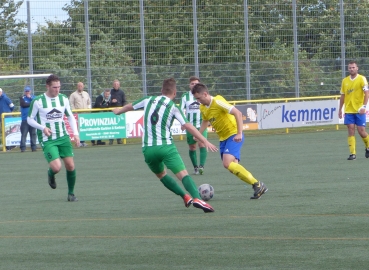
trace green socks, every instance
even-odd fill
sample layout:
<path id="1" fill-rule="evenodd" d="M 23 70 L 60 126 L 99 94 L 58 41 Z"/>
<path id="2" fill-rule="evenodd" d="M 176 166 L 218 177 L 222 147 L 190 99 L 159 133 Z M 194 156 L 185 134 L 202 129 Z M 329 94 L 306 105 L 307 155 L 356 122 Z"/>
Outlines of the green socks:
<path id="1" fill-rule="evenodd" d="M 70 171 L 67 170 L 66 173 L 68 188 L 68 194 L 74 194 L 74 188 L 76 180 L 76 170 Z"/>
<path id="2" fill-rule="evenodd" d="M 167 174 L 162 178 L 160 180 L 164 185 L 165 187 L 177 195 L 181 196 L 182 198 L 186 194 L 183 190 L 178 184 L 175 179 L 174 179 Z"/>
<path id="3" fill-rule="evenodd" d="M 205 165 L 206 160 L 207 156 L 207 152 L 208 154 L 206 147 L 202 147 L 201 149 L 200 147 L 200 163 L 199 165 L 204 167 Z"/>
<path id="4" fill-rule="evenodd" d="M 192 176 L 186 175 L 182 180 L 182 182 L 185 188 L 190 194 L 193 198 L 201 199 L 200 198 L 199 193 L 197 188 L 196 185 L 191 177 Z"/>
<path id="5" fill-rule="evenodd" d="M 195 151 L 189 150 L 189 156 L 194 167 L 196 166 L 196 167 L 198 166 L 197 159 L 197 154 L 195 149 Z"/>

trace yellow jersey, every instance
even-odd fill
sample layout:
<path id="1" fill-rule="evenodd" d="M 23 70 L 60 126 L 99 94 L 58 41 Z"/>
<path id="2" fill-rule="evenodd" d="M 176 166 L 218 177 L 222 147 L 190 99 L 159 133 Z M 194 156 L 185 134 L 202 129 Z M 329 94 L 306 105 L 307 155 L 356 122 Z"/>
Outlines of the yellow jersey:
<path id="1" fill-rule="evenodd" d="M 364 98 L 364 91 L 369 91 L 367 79 L 363 76 L 359 74 L 357 74 L 357 76 L 353 79 L 349 76 L 343 79 L 342 82 L 341 89 L 340 93 L 345 95 L 344 101 L 345 113 L 358 113 L 359 108 L 363 106 Z"/>
<path id="2" fill-rule="evenodd" d="M 230 112 L 234 106 L 228 103 L 222 96 L 218 95 L 219 96 L 211 97 L 211 101 L 209 106 L 201 104 L 200 106 L 200 110 L 202 114 L 202 119 L 210 122 L 212 126 L 215 130 L 219 137 L 220 141 L 223 141 L 227 139 L 231 136 L 237 134 L 237 123 L 235 117 Z"/>

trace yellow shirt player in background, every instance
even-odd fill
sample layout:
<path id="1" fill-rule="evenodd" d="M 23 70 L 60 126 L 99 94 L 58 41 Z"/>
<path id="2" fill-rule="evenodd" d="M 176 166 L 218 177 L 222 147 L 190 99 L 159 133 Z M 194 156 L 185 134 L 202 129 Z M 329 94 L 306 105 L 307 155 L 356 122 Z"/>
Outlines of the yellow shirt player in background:
<path id="1" fill-rule="evenodd" d="M 241 165 L 239 165 L 241 148 L 244 142 L 243 125 L 242 114 L 238 109 L 231 105 L 220 95 L 214 97 L 210 95 L 206 85 L 199 83 L 192 88 L 191 92 L 199 103 L 201 103 L 200 108 L 202 116 L 202 123 L 199 131 L 201 133 L 206 129 L 210 123 L 218 135 L 220 140 L 220 152 L 224 167 L 243 181 L 253 186 L 254 192 L 252 199 L 258 199 L 268 190 L 264 183 L 261 182 L 254 178 L 254 176 Z"/>
<path id="2" fill-rule="evenodd" d="M 366 78 L 358 73 L 358 66 L 356 62 L 352 61 L 348 65 L 348 70 L 350 75 L 342 80 L 339 110 L 339 118 L 342 118 L 342 108 L 345 104 L 344 117 L 344 123 L 348 129 L 348 142 L 350 154 L 347 160 L 355 160 L 356 156 L 355 124 L 357 126 L 357 130 L 365 145 L 365 157 L 369 159 L 369 141 L 368 134 L 365 129 L 366 123 L 366 105 L 368 101 L 369 91 L 368 83 Z"/>

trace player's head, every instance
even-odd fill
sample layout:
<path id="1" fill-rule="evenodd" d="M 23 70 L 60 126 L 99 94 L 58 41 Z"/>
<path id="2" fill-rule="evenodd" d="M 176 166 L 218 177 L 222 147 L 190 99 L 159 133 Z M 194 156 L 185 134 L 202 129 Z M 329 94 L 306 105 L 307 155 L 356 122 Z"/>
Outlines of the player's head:
<path id="1" fill-rule="evenodd" d="M 169 79 L 165 79 L 163 82 L 161 91 L 163 95 L 168 97 L 172 99 L 174 99 L 176 95 L 176 82 L 174 78 L 167 78 Z"/>
<path id="2" fill-rule="evenodd" d="M 53 74 L 51 74 L 46 80 L 46 85 L 50 85 L 53 83 L 51 82 L 55 82 L 59 81 L 60 83 L 60 80 L 58 76 Z"/>
<path id="3" fill-rule="evenodd" d="M 359 69 L 357 64 L 356 61 L 350 61 L 348 65 L 348 70 L 351 76 L 355 76 L 359 73 L 358 72 Z"/>
<path id="4" fill-rule="evenodd" d="M 195 76 L 191 76 L 189 79 L 189 87 L 192 92 L 192 88 L 197 84 L 201 82 L 199 78 Z"/>
<path id="5" fill-rule="evenodd" d="M 194 86 L 191 91 L 191 92 L 196 100 L 202 104 L 205 105 L 210 105 L 211 99 L 207 86 L 201 83 L 199 83 L 195 85 Z"/>
<path id="6" fill-rule="evenodd" d="M 60 91 L 60 86 L 61 86 L 59 77 L 53 74 L 46 79 L 46 89 L 47 87 L 46 95 L 50 97 L 54 97 L 58 96 L 58 95 Z"/>

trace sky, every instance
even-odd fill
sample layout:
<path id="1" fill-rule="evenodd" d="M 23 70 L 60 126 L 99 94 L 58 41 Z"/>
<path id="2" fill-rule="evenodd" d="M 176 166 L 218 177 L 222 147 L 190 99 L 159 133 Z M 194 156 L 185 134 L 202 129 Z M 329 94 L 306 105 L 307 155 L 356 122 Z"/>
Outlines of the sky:
<path id="1" fill-rule="evenodd" d="M 17 19 L 27 22 L 27 1 L 30 3 L 31 21 L 31 31 L 35 31 L 37 28 L 37 24 L 45 24 L 45 20 L 62 21 L 68 18 L 67 14 L 62 9 L 63 6 L 70 3 L 70 0 L 29 0 L 25 0 L 21 7 L 20 7 L 18 12 Z"/>

